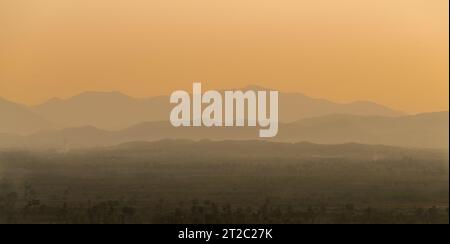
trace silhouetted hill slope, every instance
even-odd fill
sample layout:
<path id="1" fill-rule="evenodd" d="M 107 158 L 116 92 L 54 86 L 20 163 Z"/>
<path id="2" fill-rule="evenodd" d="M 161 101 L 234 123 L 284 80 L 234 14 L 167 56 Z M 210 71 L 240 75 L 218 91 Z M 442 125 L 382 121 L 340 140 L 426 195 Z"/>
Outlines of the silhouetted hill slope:
<path id="1" fill-rule="evenodd" d="M 298 142 L 305 141 L 323 144 L 357 143 L 368 144 L 377 144 L 407 147 L 428 148 L 448 148 L 449 137 L 448 112 L 441 112 L 399 117 L 362 116 L 346 115 L 333 115 L 301 120 L 294 123 L 280 124 L 279 135 L 270 141 L 289 142 Z M 215 140 L 253 140 L 258 139 L 258 128 L 240 127 L 229 128 L 225 127 L 217 128 L 194 127 L 176 128 L 172 127 L 169 122 L 146 122 L 118 131 L 107 131 L 98 129 L 94 127 L 83 127 L 43 132 L 24 137 L 17 138 L 10 135 L 11 141 L 0 137 L 0 146 L 5 147 L 15 146 L 34 147 L 86 147 L 114 145 L 132 141 L 155 141 L 163 139 L 179 139 L 200 140 L 204 139 Z"/>
<path id="2" fill-rule="evenodd" d="M 0 133 L 6 133 L 25 134 L 34 133 L 38 131 L 53 128 L 51 123 L 32 112 L 24 106 L 0 98 Z"/>
<path id="3" fill-rule="evenodd" d="M 121 93 L 117 92 L 86 92 L 66 100 L 58 99 L 53 99 L 43 104 L 33 107 L 33 111 L 52 121 L 64 127 L 70 127 L 93 126 L 104 129 L 122 129 L 143 121 L 158 121 L 167 120 L 170 110 L 168 97 L 159 97 L 140 99 L 132 98 Z"/>
<path id="4" fill-rule="evenodd" d="M 337 103 L 324 99 L 312 98 L 299 93 L 281 93 L 279 100 L 280 120 L 284 122 L 294 122 L 301 119 L 336 114 L 365 115 L 370 115 L 385 116 L 389 117 L 394 116 L 401 116 L 406 114 L 375 103 L 366 101 L 360 101 L 349 103 Z"/>
<path id="5" fill-rule="evenodd" d="M 290 124 L 285 125 L 280 131 L 278 139 L 285 141 L 309 141 L 317 143 L 339 143 L 354 142 L 368 144 L 381 144 L 414 147 L 448 148 L 449 136 L 449 112 L 437 112 L 435 113 L 428 113 L 409 116 L 397 117 L 363 116 L 341 115 L 335 115 L 306 119 Z"/>

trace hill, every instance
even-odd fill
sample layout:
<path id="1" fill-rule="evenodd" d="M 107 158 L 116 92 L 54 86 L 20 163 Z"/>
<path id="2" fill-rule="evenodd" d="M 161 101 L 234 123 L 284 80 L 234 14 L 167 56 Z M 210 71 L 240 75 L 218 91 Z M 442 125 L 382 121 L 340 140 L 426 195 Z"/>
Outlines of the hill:
<path id="1" fill-rule="evenodd" d="M 345 115 L 332 115 L 302 120 L 292 123 L 285 123 L 280 125 L 279 134 L 271 141 L 286 142 L 301 142 L 305 141 L 323 144 L 333 144 L 352 143 L 422 148 L 433 148 L 448 149 L 449 112 L 440 112 L 398 117 L 365 116 Z M 236 127 L 230 128 L 224 127 L 216 128 L 194 127 L 177 128 L 173 127 L 167 122 L 145 122 L 122 130 L 112 131 L 103 130 L 93 127 L 81 127 L 42 132 L 23 137 L 18 137 L 13 135 L 0 139 L 0 147 L 7 147 L 15 146 L 24 147 L 61 147 L 65 148 L 109 146 L 134 141 L 155 141 L 164 139 L 215 140 L 253 140 L 258 138 L 258 127 Z"/>
<path id="2" fill-rule="evenodd" d="M 101 129 L 114 130 L 123 129 L 142 122 L 167 121 L 171 110 L 174 105 L 169 103 L 169 97 L 164 96 L 148 98 L 133 98 L 118 92 L 86 92 L 68 99 L 53 99 L 43 104 L 33 107 L 32 110 L 43 117 L 64 127 L 71 127 L 94 126 Z M 357 102 L 345 104 L 337 103 L 322 99 L 315 99 L 299 93 L 285 93 L 281 92 L 279 97 L 280 121 L 288 123 L 302 119 L 317 116 L 321 116 L 338 113 L 341 114 L 364 115 L 395 116 L 403 115 L 403 113 L 394 110 L 371 102 Z M 253 87 L 244 88 L 244 90 L 266 90 L 268 89 Z"/>
<path id="3" fill-rule="evenodd" d="M 53 124 L 31 111 L 26 107 L 22 105 L 16 103 L 10 102 L 4 99 L 0 98 L 0 133 L 6 133 L 25 134 L 34 133 L 39 131 L 53 128 Z"/>

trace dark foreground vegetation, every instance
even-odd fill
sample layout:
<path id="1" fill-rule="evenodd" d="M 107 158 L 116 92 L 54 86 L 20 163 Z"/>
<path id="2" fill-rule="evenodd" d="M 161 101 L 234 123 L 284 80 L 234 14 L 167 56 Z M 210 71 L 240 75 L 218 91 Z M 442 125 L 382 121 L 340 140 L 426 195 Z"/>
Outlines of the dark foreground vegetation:
<path id="1" fill-rule="evenodd" d="M 412 223 L 449 223 L 448 203 L 449 195 L 449 174 L 448 151 L 410 150 L 378 146 L 353 145 L 323 146 L 308 144 L 285 144 L 257 142 L 207 142 L 163 141 L 155 143 L 133 143 L 105 149 L 78 150 L 69 152 L 47 151 L 4 150 L 0 152 L 0 223 Z"/>

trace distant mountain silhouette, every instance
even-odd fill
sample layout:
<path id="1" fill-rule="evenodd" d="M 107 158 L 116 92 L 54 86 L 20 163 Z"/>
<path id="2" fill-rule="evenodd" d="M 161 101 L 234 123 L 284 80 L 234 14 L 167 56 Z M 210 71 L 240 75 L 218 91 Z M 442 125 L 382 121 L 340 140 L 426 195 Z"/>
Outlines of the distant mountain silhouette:
<path id="1" fill-rule="evenodd" d="M 0 98 L 0 133 L 8 133 L 25 134 L 34 133 L 39 131 L 53 128 L 52 124 L 46 120 L 37 115 L 24 106 L 16 103 L 10 102 L 4 99 Z"/>
<path id="2" fill-rule="evenodd" d="M 139 99 L 130 97 L 118 92 L 86 92 L 66 100 L 58 99 L 53 99 L 43 104 L 33 107 L 33 111 L 63 127 L 93 126 L 104 129 L 118 129 L 125 128 L 137 123 L 145 121 L 158 121 L 167 120 L 170 109 L 169 101 L 167 97 L 158 97 Z"/>
<path id="3" fill-rule="evenodd" d="M 118 92 L 86 92 L 76 96 L 65 100 L 59 99 L 53 99 L 43 104 L 33 107 L 33 111 L 50 121 L 54 122 L 62 127 L 94 126 L 98 128 L 113 130 L 122 129 L 142 122 L 151 121 L 167 121 L 171 110 L 175 106 L 169 103 L 169 96 L 164 96 L 138 99 L 127 96 Z M 404 115 L 402 113 L 374 103 L 368 102 L 357 102 L 345 104 L 336 103 L 322 99 L 316 99 L 297 93 L 281 93 L 279 98 L 280 118 L 281 122 L 293 122 L 305 118 L 339 113 L 340 114 L 365 115 L 396 116 Z M 254 86 L 250 86 L 242 90 L 268 90 L 263 88 Z"/>
<path id="4" fill-rule="evenodd" d="M 301 120 L 293 123 L 284 123 L 280 125 L 279 135 L 271 140 L 282 142 L 298 142 L 305 141 L 324 144 L 358 143 L 367 144 L 378 144 L 407 147 L 448 149 L 449 139 L 449 112 L 440 112 L 398 117 L 365 116 L 347 115 L 331 115 Z M 196 127 L 174 128 L 167 122 L 144 122 L 123 130 L 113 131 L 100 130 L 94 127 L 83 127 L 43 132 L 20 138 L 9 135 L 11 142 L 0 139 L 0 146 L 53 147 L 89 147 L 114 145 L 134 141 L 155 141 L 163 139 L 181 139 L 200 140 L 204 139 L 215 140 L 253 140 L 258 138 L 258 128 L 254 127 L 214 128 Z"/>
<path id="5" fill-rule="evenodd" d="M 366 101 L 358 101 L 350 103 L 337 103 L 324 99 L 318 99 L 309 97 L 300 93 L 281 93 L 279 105 L 280 113 L 280 117 L 283 122 L 293 122 L 305 118 L 316 117 L 334 114 L 364 115 L 388 116 L 389 117 L 406 115 L 403 113 L 375 103 Z"/>
<path id="6" fill-rule="evenodd" d="M 413 147 L 448 148 L 449 140 L 449 112 L 437 112 L 435 113 L 425 113 L 416 115 L 397 117 L 367 116 L 341 115 L 331 115 L 320 117 L 306 119 L 286 125 L 280 131 L 278 139 L 285 141 L 297 141 L 301 140 L 310 142 L 331 144 L 338 143 L 354 142 L 366 144 L 380 144 Z"/>

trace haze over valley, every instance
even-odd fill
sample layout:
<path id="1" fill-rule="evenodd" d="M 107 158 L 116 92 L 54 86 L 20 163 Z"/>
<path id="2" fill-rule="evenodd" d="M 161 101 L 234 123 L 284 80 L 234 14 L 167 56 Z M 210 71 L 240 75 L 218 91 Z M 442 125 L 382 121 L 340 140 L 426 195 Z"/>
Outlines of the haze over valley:
<path id="1" fill-rule="evenodd" d="M 174 105 L 169 103 L 169 98 L 164 96 L 151 98 L 133 98 L 118 92 L 86 92 L 68 99 L 52 99 L 44 104 L 28 107 L 0 99 L 0 113 L 3 119 L 0 123 L 0 147 L 28 147 L 35 148 L 108 146 L 133 141 L 152 141 L 164 139 L 221 140 L 252 140 L 257 138 L 257 129 L 252 127 L 232 128 L 173 128 L 168 121 L 169 113 Z M 329 100 L 312 98 L 298 93 L 281 93 L 279 105 L 280 111 L 280 127 L 278 136 L 272 139 L 273 141 L 288 142 L 297 142 L 306 141 L 314 143 L 329 144 L 351 143 L 378 144 L 407 147 L 430 148 L 448 148 L 448 112 L 443 112 L 409 115 L 371 102 L 335 103 Z M 249 87 L 254 90 L 263 88 Z"/>

